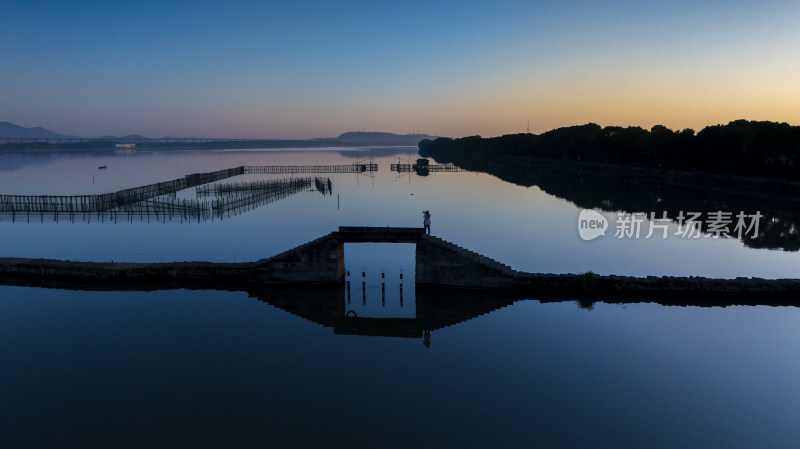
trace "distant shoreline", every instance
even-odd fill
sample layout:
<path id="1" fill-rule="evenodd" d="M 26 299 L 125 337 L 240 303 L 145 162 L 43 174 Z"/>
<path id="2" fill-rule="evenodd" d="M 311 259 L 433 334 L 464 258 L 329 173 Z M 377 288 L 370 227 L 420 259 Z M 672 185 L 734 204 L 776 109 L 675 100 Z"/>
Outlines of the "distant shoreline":
<path id="1" fill-rule="evenodd" d="M 94 138 L 84 138 L 59 134 L 42 128 L 25 128 L 6 122 L 0 122 L 0 150 L 114 150 L 116 144 L 132 144 L 139 148 L 166 150 L 175 149 L 244 149 L 267 148 L 304 148 L 394 146 L 417 146 L 423 139 L 433 139 L 438 137 L 425 134 L 399 134 L 384 132 L 372 132 L 360 131 L 343 133 L 336 137 L 304 139 L 251 139 L 188 137 L 171 137 L 151 138 L 139 135 L 113 136 L 105 136 Z"/>
<path id="2" fill-rule="evenodd" d="M 418 142 L 411 143 L 407 142 L 370 143 L 337 141 L 319 141 L 315 140 L 301 141 L 287 141 L 265 140 L 263 141 L 230 141 L 192 142 L 137 142 L 135 149 L 160 150 L 195 150 L 218 149 L 258 149 L 267 148 L 271 149 L 328 148 L 367 147 L 417 147 Z M 0 151 L 9 150 L 18 150 L 51 152 L 66 151 L 115 151 L 116 141 L 84 141 L 71 143 L 54 143 L 38 142 L 6 143 L 0 144 Z"/>

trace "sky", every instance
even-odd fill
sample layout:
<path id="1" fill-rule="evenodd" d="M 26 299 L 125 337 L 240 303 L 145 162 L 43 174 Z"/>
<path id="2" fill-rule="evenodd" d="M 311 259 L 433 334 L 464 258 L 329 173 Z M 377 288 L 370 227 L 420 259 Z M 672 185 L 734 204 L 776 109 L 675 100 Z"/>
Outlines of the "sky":
<path id="1" fill-rule="evenodd" d="M 301 139 L 332 136 L 356 130 L 435 134 L 454 137 L 472 135 L 493 136 L 527 131 L 538 133 L 558 127 L 585 124 L 699 129 L 739 119 L 800 123 L 800 3 L 796 1 L 538 1 L 303 1 L 26 1 L 0 0 L 0 120 L 28 127 L 41 126 L 57 132 L 82 136 L 123 135 Z"/>

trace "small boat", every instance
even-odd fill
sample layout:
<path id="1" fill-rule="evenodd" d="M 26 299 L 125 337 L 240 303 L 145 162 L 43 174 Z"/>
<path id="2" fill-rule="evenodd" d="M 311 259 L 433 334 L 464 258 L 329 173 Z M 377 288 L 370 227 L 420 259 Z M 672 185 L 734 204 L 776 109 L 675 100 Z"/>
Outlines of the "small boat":
<path id="1" fill-rule="evenodd" d="M 99 170 L 100 169 L 102 170 L 107 169 L 107 165 L 101 165 L 103 166 L 99 166 Z"/>
<path id="2" fill-rule="evenodd" d="M 425 158 L 418 158 L 416 162 L 413 167 L 414 170 L 418 176 L 429 176 L 429 160 Z"/>

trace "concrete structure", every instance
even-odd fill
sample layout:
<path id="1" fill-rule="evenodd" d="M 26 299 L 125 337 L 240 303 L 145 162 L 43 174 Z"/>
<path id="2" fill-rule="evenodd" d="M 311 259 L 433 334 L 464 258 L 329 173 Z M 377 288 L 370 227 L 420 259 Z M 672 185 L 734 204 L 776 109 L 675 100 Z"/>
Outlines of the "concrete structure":
<path id="1" fill-rule="evenodd" d="M 436 286 L 470 288 L 514 288 L 516 272 L 507 266 L 438 238 L 424 234 L 424 228 L 370 227 L 340 227 L 338 231 L 268 259 L 258 262 L 257 279 L 258 283 L 292 283 L 303 282 L 336 284 L 344 279 L 344 243 L 416 243 L 416 284 L 420 286 Z"/>
<path id="2" fill-rule="evenodd" d="M 708 304 L 709 298 L 766 298 L 770 304 L 785 304 L 800 305 L 800 279 L 773 280 L 752 278 L 714 279 L 699 277 L 658 277 L 600 276 L 592 273 L 576 274 L 549 274 L 520 272 L 491 259 L 436 237 L 424 234 L 423 228 L 370 227 L 340 227 L 339 230 L 270 258 L 248 263 L 181 262 L 173 263 L 101 263 L 5 258 L 0 259 L 0 282 L 28 285 L 43 285 L 54 282 L 69 282 L 89 285 L 94 288 L 105 283 L 110 289 L 144 285 L 152 289 L 164 284 L 173 287 L 197 288 L 212 285 L 216 288 L 244 290 L 257 286 L 284 285 L 339 285 L 345 278 L 344 243 L 414 243 L 416 247 L 415 286 L 426 288 L 491 289 L 524 291 L 540 295 L 623 296 L 698 298 Z"/>

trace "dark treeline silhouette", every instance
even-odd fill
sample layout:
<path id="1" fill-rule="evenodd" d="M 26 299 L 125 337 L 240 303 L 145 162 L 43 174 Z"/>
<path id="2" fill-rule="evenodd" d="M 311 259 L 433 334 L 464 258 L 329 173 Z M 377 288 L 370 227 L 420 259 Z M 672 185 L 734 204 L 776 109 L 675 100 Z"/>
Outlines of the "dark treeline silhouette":
<path id="1" fill-rule="evenodd" d="M 711 173 L 800 180 L 800 127 L 783 123 L 737 120 L 725 125 L 708 126 L 696 134 L 693 130 L 674 131 L 658 124 L 649 131 L 640 127 L 600 126 L 592 123 L 584 125 L 560 128 L 540 134 L 517 134 L 491 138 L 475 136 L 458 139 L 441 138 L 420 141 L 419 146 L 421 155 L 449 159 L 456 155 L 477 158 L 489 158 L 505 155 L 523 156 L 680 170 L 698 170 Z"/>
<path id="2" fill-rule="evenodd" d="M 452 143 L 465 140 L 436 139 L 445 145 L 420 143 L 420 155 L 433 157 L 438 163 L 452 163 L 464 169 L 491 174 L 507 182 L 526 187 L 537 186 L 546 193 L 571 202 L 581 208 L 595 209 L 610 212 L 654 212 L 660 217 L 664 211 L 672 221 L 683 211 L 697 211 L 705 213 L 716 211 L 761 213 L 758 236 L 742 238 L 742 243 L 748 247 L 800 251 L 800 183 L 780 179 L 719 175 L 695 170 L 689 171 L 668 170 L 630 165 L 589 162 L 582 156 L 581 161 L 530 156 L 498 151 L 494 154 L 479 150 L 467 151 Z M 474 142 L 505 139 L 520 142 L 524 134 L 495 139 L 466 138 Z M 702 231 L 707 231 L 706 223 L 701 223 Z"/>

